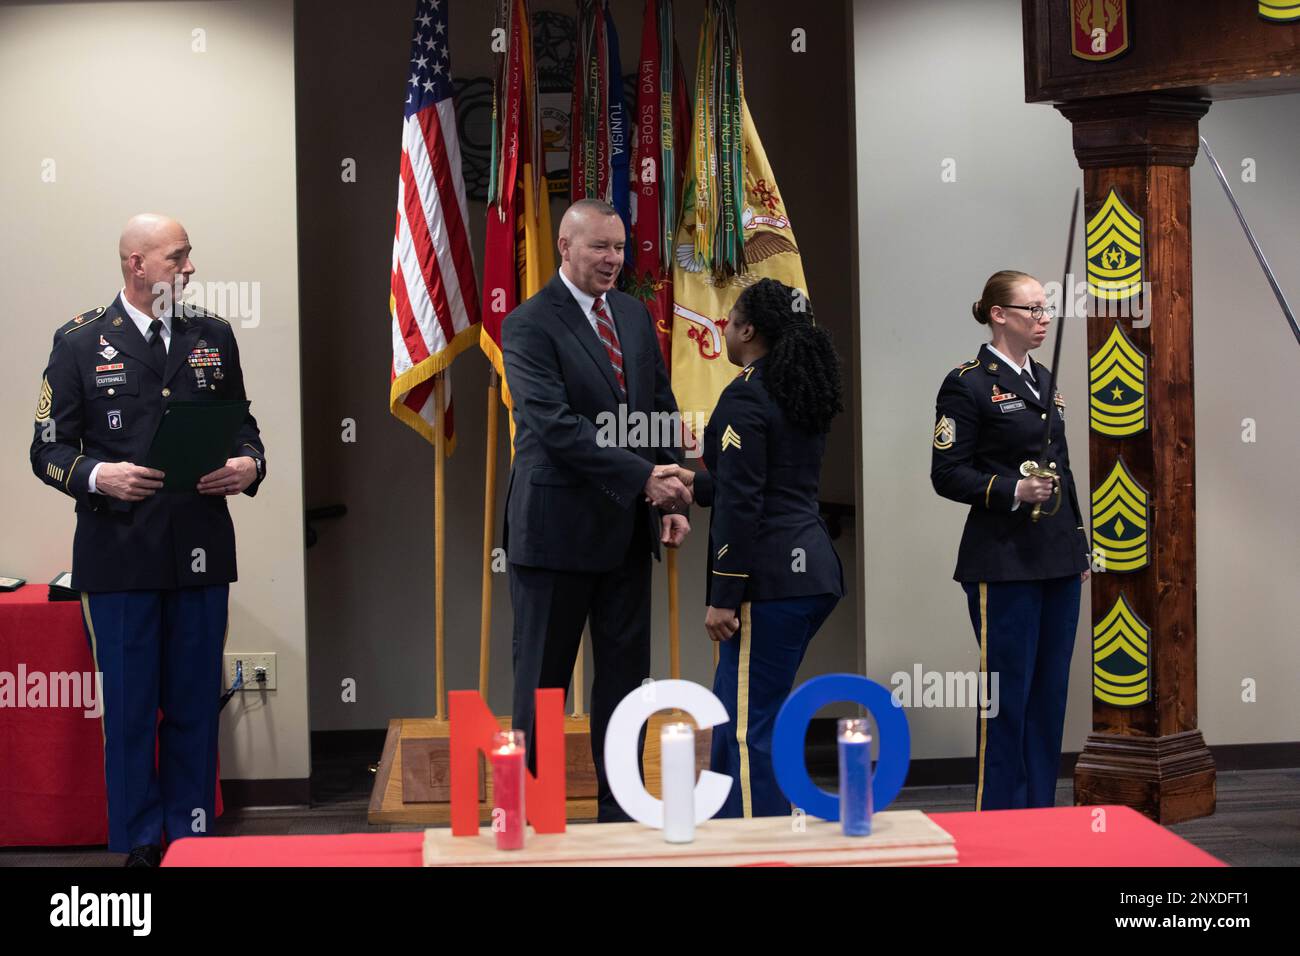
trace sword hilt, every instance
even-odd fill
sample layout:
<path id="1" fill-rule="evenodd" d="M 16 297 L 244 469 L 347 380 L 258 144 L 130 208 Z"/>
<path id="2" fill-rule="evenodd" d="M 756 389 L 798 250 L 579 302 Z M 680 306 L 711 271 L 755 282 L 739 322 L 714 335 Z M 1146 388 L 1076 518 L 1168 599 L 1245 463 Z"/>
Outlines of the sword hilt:
<path id="1" fill-rule="evenodd" d="M 1031 515 L 1031 520 L 1036 523 L 1044 514 L 1048 517 L 1055 515 L 1060 509 L 1062 496 L 1061 491 L 1060 476 L 1054 469 L 1040 465 L 1037 461 L 1027 460 L 1020 465 L 1020 472 L 1023 477 L 1033 477 L 1053 481 L 1053 493 L 1054 503 L 1050 511 L 1043 512 L 1043 502 L 1035 503 Z"/>

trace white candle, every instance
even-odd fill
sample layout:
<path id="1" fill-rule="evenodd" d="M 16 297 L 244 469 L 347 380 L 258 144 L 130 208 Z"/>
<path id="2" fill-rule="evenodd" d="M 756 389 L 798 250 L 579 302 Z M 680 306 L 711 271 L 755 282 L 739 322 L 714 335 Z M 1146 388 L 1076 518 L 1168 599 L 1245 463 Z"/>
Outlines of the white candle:
<path id="1" fill-rule="evenodd" d="M 695 829 L 694 789 L 695 785 L 695 748 L 694 729 L 689 723 L 666 723 L 661 730 L 661 782 L 664 812 L 663 836 L 667 843 L 688 843 L 693 841 Z"/>

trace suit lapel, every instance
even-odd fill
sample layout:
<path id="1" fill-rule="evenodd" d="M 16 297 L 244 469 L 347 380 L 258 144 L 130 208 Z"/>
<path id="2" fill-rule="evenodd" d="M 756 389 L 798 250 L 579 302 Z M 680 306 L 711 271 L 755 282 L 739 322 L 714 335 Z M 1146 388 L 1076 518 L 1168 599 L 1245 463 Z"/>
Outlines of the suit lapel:
<path id="1" fill-rule="evenodd" d="M 168 385 L 182 367 L 200 335 L 201 330 L 198 322 L 192 319 L 173 318 L 172 332 L 167 357 L 167 365 L 163 380 L 164 385 Z"/>
<path id="2" fill-rule="evenodd" d="M 623 400 L 609 357 L 592 326 L 557 273 L 548 285 L 557 314 L 590 357 L 605 380 L 617 400 Z"/>
<path id="3" fill-rule="evenodd" d="M 101 333 L 114 349 L 127 354 L 151 369 L 161 377 L 164 370 L 157 367 L 151 350 L 147 342 L 123 307 L 120 295 L 106 311 Z M 117 319 L 121 320 L 120 324 L 113 324 Z"/>

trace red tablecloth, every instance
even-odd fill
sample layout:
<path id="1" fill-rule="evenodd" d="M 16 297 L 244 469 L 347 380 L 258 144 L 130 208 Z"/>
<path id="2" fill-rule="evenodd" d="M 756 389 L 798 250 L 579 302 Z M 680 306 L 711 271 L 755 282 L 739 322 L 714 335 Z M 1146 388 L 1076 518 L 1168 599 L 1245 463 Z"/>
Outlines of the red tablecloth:
<path id="1" fill-rule="evenodd" d="M 106 845 L 108 829 L 101 718 L 85 716 L 85 708 L 22 707 L 0 706 L 0 846 Z M 29 584 L 13 592 L 0 592 L 0 672 L 16 683 L 20 673 L 54 673 L 94 674 L 94 664 L 83 626 L 80 601 L 48 602 L 48 586 Z M 218 817 L 223 813 L 219 780 L 215 802 Z"/>
<path id="2" fill-rule="evenodd" d="M 1098 832 L 1094 807 L 1066 807 L 1045 809 L 931 814 L 932 819 L 955 837 L 961 866 L 1159 866 L 1224 866 L 1220 861 L 1128 807 L 1105 807 L 1105 830 Z M 185 838 L 172 845 L 165 857 L 163 866 L 197 866 L 408 867 L 421 865 L 422 832 L 303 836 L 266 836 Z"/>
<path id="3" fill-rule="evenodd" d="M 0 708 L 0 845 L 105 845 L 108 837 L 101 720 L 85 717 L 83 709 L 8 707 Z M 80 602 L 48 602 L 48 586 L 29 584 L 13 592 L 0 592 L 0 670 L 16 681 L 22 664 L 27 672 L 93 674 L 94 665 L 83 627 Z"/>

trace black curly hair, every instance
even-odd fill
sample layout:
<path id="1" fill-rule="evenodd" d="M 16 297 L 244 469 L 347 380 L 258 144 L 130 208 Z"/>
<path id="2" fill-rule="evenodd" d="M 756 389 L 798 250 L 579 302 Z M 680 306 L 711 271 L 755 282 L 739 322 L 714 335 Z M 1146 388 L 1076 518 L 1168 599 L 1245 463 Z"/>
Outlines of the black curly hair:
<path id="1" fill-rule="evenodd" d="M 843 410 L 840 365 L 830 334 L 815 322 L 810 302 L 802 292 L 771 278 L 764 278 L 745 290 L 736 301 L 735 310 L 739 319 L 754 326 L 769 348 L 767 365 L 764 374 L 768 390 L 791 423 L 808 432 L 822 434 L 828 432 L 832 418 Z"/>

